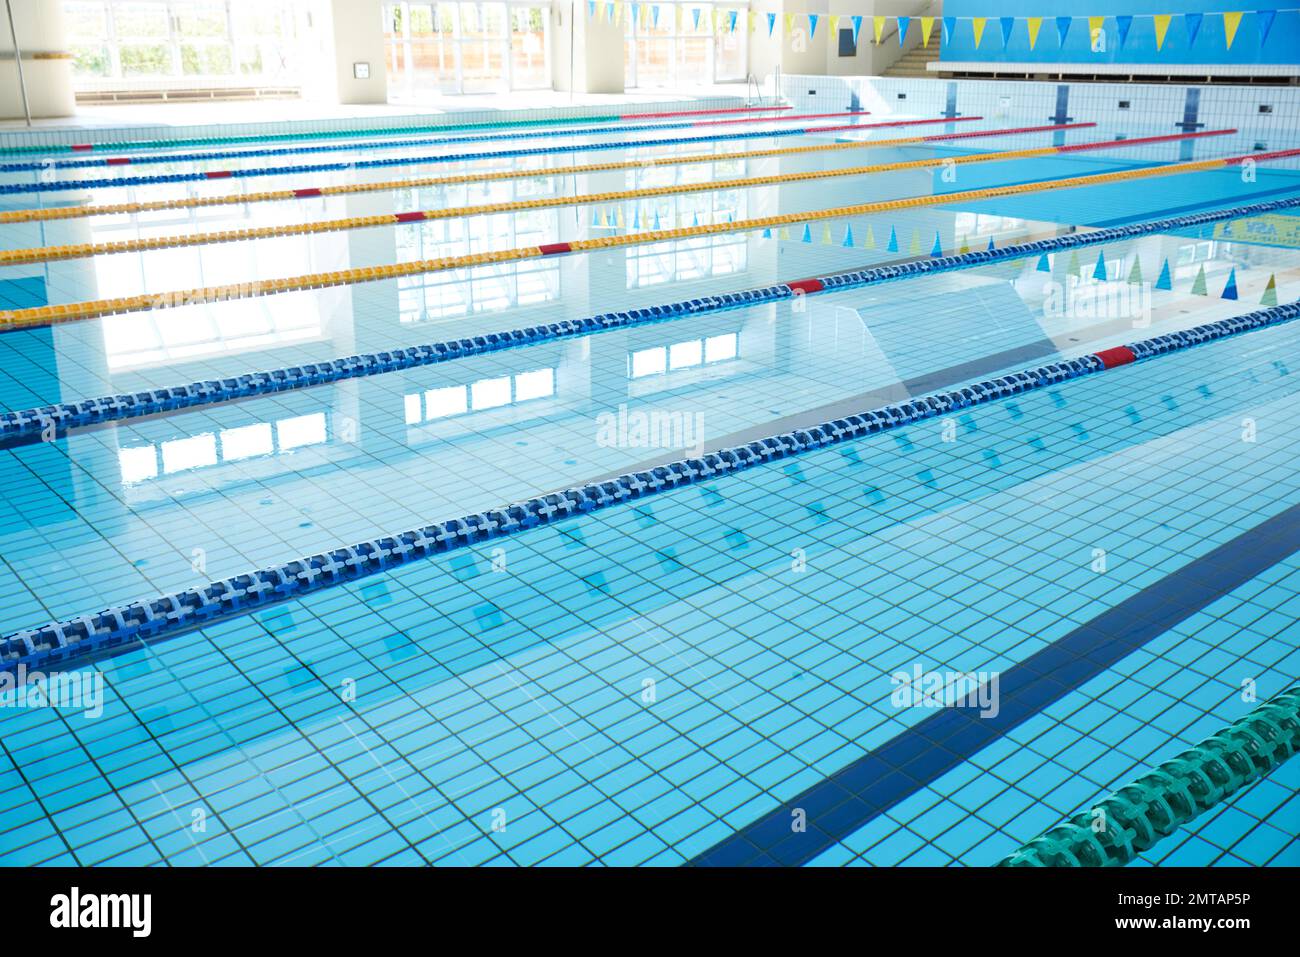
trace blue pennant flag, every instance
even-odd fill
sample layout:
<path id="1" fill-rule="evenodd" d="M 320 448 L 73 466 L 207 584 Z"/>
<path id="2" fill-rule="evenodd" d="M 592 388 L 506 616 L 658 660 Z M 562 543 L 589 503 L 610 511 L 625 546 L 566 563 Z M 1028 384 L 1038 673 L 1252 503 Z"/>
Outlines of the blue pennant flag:
<path id="1" fill-rule="evenodd" d="M 856 15 L 851 17 L 852 23 L 852 33 L 854 44 L 856 47 L 863 18 L 861 15 Z"/>
<path id="2" fill-rule="evenodd" d="M 694 28 L 698 31 L 701 13 L 701 8 L 694 8 L 692 12 L 693 14 L 693 18 Z"/>
<path id="3" fill-rule="evenodd" d="M 1047 253 L 1043 253 L 1040 258 L 1037 265 L 1037 271 L 1044 272 L 1051 272 L 1051 266 L 1049 258 Z"/>
<path id="4" fill-rule="evenodd" d="M 1066 39 L 1072 23 L 1072 17 L 1065 16 L 1061 16 L 1056 18 L 1059 46 L 1064 47 Z"/>
<path id="5" fill-rule="evenodd" d="M 1266 41 L 1277 14 L 1277 10 L 1260 10 L 1256 12 L 1259 37 L 1259 44 L 1262 47 Z"/>
<path id="6" fill-rule="evenodd" d="M 902 16 L 897 17 L 898 25 L 898 40 L 900 48 L 904 45 L 905 39 L 910 23 L 910 17 Z"/>
<path id="7" fill-rule="evenodd" d="M 1184 19 L 1188 36 L 1188 43 L 1189 49 L 1194 43 L 1202 23 L 1203 18 L 1203 14 L 1197 13 L 1186 13 Z"/>
<path id="8" fill-rule="evenodd" d="M 657 29 L 661 13 L 661 9 L 660 5 L 656 4 L 651 7 L 652 26 Z"/>
<path id="9" fill-rule="evenodd" d="M 729 25 L 729 31 L 735 33 L 738 15 L 738 11 L 732 10 L 734 11 L 729 11 L 728 21 Z"/>
<path id="10" fill-rule="evenodd" d="M 589 15 L 589 19 L 595 19 L 596 15 L 596 4 L 595 0 L 589 0 L 588 5 Z"/>
<path id="11" fill-rule="evenodd" d="M 891 226 L 890 236 L 887 245 L 887 251 L 894 252 L 899 252 L 899 247 L 898 240 L 895 228 Z"/>
<path id="12" fill-rule="evenodd" d="M 943 17 L 941 20 L 943 35 L 943 44 L 949 44 L 955 29 L 956 17 Z"/>
<path id="13" fill-rule="evenodd" d="M 934 244 L 930 255 L 935 258 L 938 258 L 943 256 L 940 234 L 936 229 Z"/>
<path id="14" fill-rule="evenodd" d="M 1106 264 L 1104 258 L 1104 250 L 1099 255 L 1097 262 L 1094 269 L 1093 278 L 1099 280 L 1105 281 L 1108 277 Z"/>
<path id="15" fill-rule="evenodd" d="M 820 15 L 813 13 L 809 13 L 808 18 L 810 26 L 810 39 L 815 37 L 815 33 Z"/>
<path id="16" fill-rule="evenodd" d="M 1004 49 L 1008 45 L 1015 22 L 1016 17 L 1001 17 L 1000 22 L 1004 45 Z"/>
<path id="17" fill-rule="evenodd" d="M 807 243 L 812 243 L 812 238 L 809 224 L 805 224 L 804 230 L 801 239 L 802 242 Z"/>
<path id="18" fill-rule="evenodd" d="M 1170 267 L 1169 260 L 1166 259 L 1154 288 L 1160 290 L 1172 290 Z"/>
<path id="19" fill-rule="evenodd" d="M 1133 21 L 1133 16 L 1115 16 L 1119 41 L 1121 50 L 1124 46 Z"/>
<path id="20" fill-rule="evenodd" d="M 1235 270 L 1235 266 L 1231 272 L 1221 296 L 1222 299 L 1229 300 L 1238 300 L 1238 294 Z"/>
<path id="21" fill-rule="evenodd" d="M 772 36 L 777 15 L 774 13 L 770 12 L 766 14 L 767 20 L 769 38 Z"/>

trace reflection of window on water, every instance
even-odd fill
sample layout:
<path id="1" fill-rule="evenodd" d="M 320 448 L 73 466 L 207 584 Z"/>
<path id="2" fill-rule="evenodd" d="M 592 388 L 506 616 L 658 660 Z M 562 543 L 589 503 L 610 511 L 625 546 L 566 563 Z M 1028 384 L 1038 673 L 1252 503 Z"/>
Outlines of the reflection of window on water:
<path id="1" fill-rule="evenodd" d="M 279 420 L 273 423 L 257 423 L 150 445 L 126 447 L 119 450 L 119 462 L 123 483 L 136 483 L 157 477 L 160 473 L 159 460 L 161 456 L 161 474 L 169 474 L 257 457 L 325 443 L 328 438 L 326 414 L 321 412 Z"/>
<path id="2" fill-rule="evenodd" d="M 222 354 L 266 349 L 319 338 L 322 330 L 319 314 L 315 308 L 288 308 L 267 298 L 236 299 L 178 310 L 169 309 L 106 317 L 102 322 L 107 363 L 110 370 L 124 371 L 159 363 L 207 358 Z"/>
<path id="3" fill-rule="evenodd" d="M 413 425 L 428 421 L 464 414 L 472 410 L 481 411 L 553 396 L 555 392 L 555 368 L 543 368 L 513 375 L 487 378 L 465 385 L 442 387 L 406 395 L 404 401 L 406 424 Z"/>
<path id="4" fill-rule="evenodd" d="M 738 332 L 717 336 L 683 341 L 667 345 L 634 351 L 628 355 L 629 376 L 633 379 L 730 360 L 738 357 Z"/>
<path id="5" fill-rule="evenodd" d="M 483 312 L 555 301 L 560 297 L 560 263 L 554 260 L 529 260 L 476 267 L 468 271 L 442 271 L 398 279 L 399 320 L 404 323 L 435 321 Z M 557 211 L 528 211 L 520 213 L 429 222 L 397 231 L 397 262 L 405 262 L 467 255 L 471 253 L 534 246 L 549 242 L 560 232 Z"/>
<path id="6" fill-rule="evenodd" d="M 954 216 L 954 233 L 960 240 L 966 237 L 995 235 L 1024 228 L 1028 223 L 1025 219 L 978 213 L 960 212 Z"/>
<path id="7" fill-rule="evenodd" d="M 629 247 L 627 259 L 627 288 L 646 287 L 670 282 L 733 274 L 744 270 L 747 265 L 748 241 L 744 232 L 689 238 Z M 720 191 L 677 197 L 668 202 L 660 201 L 638 211 L 642 222 L 653 221 L 657 212 L 663 228 L 725 222 L 745 218 L 744 196 L 738 191 Z"/>

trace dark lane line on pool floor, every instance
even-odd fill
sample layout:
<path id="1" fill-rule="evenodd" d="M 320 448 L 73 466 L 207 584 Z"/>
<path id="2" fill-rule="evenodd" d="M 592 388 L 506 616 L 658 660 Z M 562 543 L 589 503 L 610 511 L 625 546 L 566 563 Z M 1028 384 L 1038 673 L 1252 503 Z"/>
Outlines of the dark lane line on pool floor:
<path id="1" fill-rule="evenodd" d="M 1051 705 L 1178 624 L 1300 550 L 1300 504 L 1295 504 L 1189 563 L 1092 619 L 1000 675 L 999 710 L 983 718 L 979 707 L 949 707 L 935 713 L 697 856 L 689 866 L 804 865 L 894 806 L 934 782 Z M 791 829 L 799 810 L 806 821 L 805 831 Z"/>

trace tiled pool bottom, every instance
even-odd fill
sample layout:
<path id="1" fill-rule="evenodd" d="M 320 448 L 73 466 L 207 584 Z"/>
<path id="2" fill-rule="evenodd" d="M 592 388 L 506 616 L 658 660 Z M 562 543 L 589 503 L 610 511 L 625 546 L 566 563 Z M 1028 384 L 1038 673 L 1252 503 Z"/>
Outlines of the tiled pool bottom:
<path id="1" fill-rule="evenodd" d="M 935 421 L 515 537 L 501 545 L 417 565 L 105 661 L 106 704 L 101 720 L 48 710 L 6 711 L 0 718 L 4 863 L 678 864 L 686 862 L 925 717 L 891 705 L 889 674 L 918 663 L 928 670 L 1000 671 L 1295 502 L 1293 389 L 1286 361 L 1300 334 L 1286 326 L 969 411 L 949 443 Z M 845 832 L 814 863 L 988 864 L 1118 784 L 1251 708 L 1238 694 L 1248 677 L 1265 697 L 1295 681 L 1293 564 L 1290 560 L 1239 587 L 864 826 Z M 1286 863 L 1295 857 L 1287 768 L 1156 850 L 1163 856 L 1219 854 L 1222 863 Z M 1276 826 L 1245 826 L 1274 805 Z M 1255 421 L 1258 441 L 1242 442 L 1241 420 Z M 1097 548 L 1106 551 L 1106 572 L 1094 571 Z"/>

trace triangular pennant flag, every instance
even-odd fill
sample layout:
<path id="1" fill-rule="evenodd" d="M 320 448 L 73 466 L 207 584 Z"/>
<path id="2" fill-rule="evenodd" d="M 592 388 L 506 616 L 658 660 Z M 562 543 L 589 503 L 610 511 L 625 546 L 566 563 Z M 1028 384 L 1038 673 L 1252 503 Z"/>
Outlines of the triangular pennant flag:
<path id="1" fill-rule="evenodd" d="M 785 13 L 785 25 L 786 33 L 793 36 L 795 19 L 795 14 L 791 13 Z"/>
<path id="2" fill-rule="evenodd" d="M 901 48 L 904 44 L 907 32 L 910 25 L 910 17 L 898 16 L 898 37 L 899 45 Z"/>
<path id="3" fill-rule="evenodd" d="M 1191 291 L 1193 295 L 1208 296 L 1207 285 L 1207 281 L 1204 264 L 1199 270 L 1192 287 Z"/>
<path id="4" fill-rule="evenodd" d="M 805 224 L 804 230 L 801 239 L 802 242 L 809 243 L 813 242 L 810 228 L 810 224 Z"/>
<path id="5" fill-rule="evenodd" d="M 814 13 L 809 13 L 808 18 L 810 29 L 810 39 L 815 37 L 815 34 L 819 18 L 819 15 Z"/>
<path id="6" fill-rule="evenodd" d="M 1167 15 L 1153 15 L 1153 21 L 1157 50 L 1161 51 L 1173 16 Z"/>
<path id="7" fill-rule="evenodd" d="M 969 244 L 969 237 L 964 238 L 958 251 L 960 255 L 965 255 L 971 251 Z"/>
<path id="8" fill-rule="evenodd" d="M 1193 46 L 1202 23 L 1203 18 L 1203 14 L 1197 13 L 1186 13 L 1183 15 L 1188 37 L 1188 48 Z"/>
<path id="9" fill-rule="evenodd" d="M 777 14 L 773 12 L 766 13 L 769 39 L 772 36 L 776 22 Z"/>
<path id="10" fill-rule="evenodd" d="M 1057 16 L 1056 22 L 1058 33 L 1058 41 L 1060 46 L 1064 47 L 1068 33 L 1072 23 L 1072 17 L 1064 16 Z"/>
<path id="11" fill-rule="evenodd" d="M 748 31 L 752 33 L 756 32 L 757 26 L 757 11 L 750 10 L 748 13 Z"/>
<path id="12" fill-rule="evenodd" d="M 790 240 L 790 232 L 788 226 L 782 226 L 779 233 L 779 238 L 782 240 Z"/>
<path id="13" fill-rule="evenodd" d="M 1003 39 L 1004 48 L 1008 45 L 1015 23 L 1016 17 L 1001 17 L 1000 22 Z"/>
<path id="14" fill-rule="evenodd" d="M 919 228 L 914 228 L 909 246 L 909 253 L 915 256 L 921 254 L 921 242 Z"/>
<path id="15" fill-rule="evenodd" d="M 1258 10 L 1256 15 L 1258 34 L 1258 42 L 1261 47 L 1265 44 L 1277 14 L 1277 10 Z"/>
<path id="16" fill-rule="evenodd" d="M 692 10 L 693 20 L 693 25 L 695 30 L 698 31 L 702 12 L 701 8 L 695 8 Z"/>
<path id="17" fill-rule="evenodd" d="M 592 227 L 597 229 L 600 225 L 599 214 L 597 211 L 593 210 L 592 217 Z"/>
<path id="18" fill-rule="evenodd" d="M 1165 290 L 1167 291 L 1172 289 L 1170 266 L 1169 261 L 1166 259 L 1163 264 L 1161 271 L 1154 288 L 1160 290 Z"/>
<path id="19" fill-rule="evenodd" d="M 986 23 L 987 18 L 983 17 L 972 17 L 971 21 L 975 48 L 979 48 Z"/>
<path id="20" fill-rule="evenodd" d="M 943 44 L 947 45 L 951 43 L 952 37 L 955 30 L 956 21 L 956 17 L 941 17 L 941 23 L 942 33 L 941 40 Z"/>
<path id="21" fill-rule="evenodd" d="M 738 15 L 739 11 L 732 10 L 728 12 L 728 31 L 734 33 L 736 30 Z"/>
<path id="22" fill-rule="evenodd" d="M 821 245 L 833 245 L 833 239 L 829 224 L 830 223 L 824 224 L 821 240 Z"/>
<path id="23" fill-rule="evenodd" d="M 852 34 L 855 48 L 857 44 L 863 17 L 858 15 L 851 16 L 852 30 Z"/>
<path id="24" fill-rule="evenodd" d="M 887 18 L 883 16 L 873 16 L 873 23 L 874 41 L 877 46 L 881 43 L 883 31 Z"/>
<path id="25" fill-rule="evenodd" d="M 1225 49 L 1230 49 L 1233 42 L 1242 17 L 1242 12 L 1224 12 L 1223 14 L 1225 41 Z"/>
<path id="26" fill-rule="evenodd" d="M 588 9 L 589 19 L 596 20 L 597 12 L 596 4 L 595 0 L 588 0 Z"/>
<path id="27" fill-rule="evenodd" d="M 891 226 L 889 238 L 885 249 L 890 252 L 899 252 L 899 244 L 895 228 Z"/>
<path id="28" fill-rule="evenodd" d="M 1238 294 L 1235 266 L 1231 271 L 1220 298 L 1226 300 L 1238 300 Z"/>
<path id="29" fill-rule="evenodd" d="M 1278 299 L 1275 276 L 1271 274 L 1269 280 L 1263 295 L 1260 301 L 1260 305 L 1271 306 L 1276 306 L 1278 303 Z"/>
<path id="30" fill-rule="evenodd" d="M 658 3 L 651 6 L 651 22 L 654 29 L 658 29 L 659 20 L 661 15 L 661 7 Z"/>
<path id="31" fill-rule="evenodd" d="M 828 15 L 830 38 L 833 41 L 837 41 L 839 30 L 839 24 L 841 17 L 838 15 Z"/>
<path id="32" fill-rule="evenodd" d="M 1067 269 L 1067 273 L 1072 276 L 1079 277 L 1081 274 L 1081 267 L 1077 252 L 1072 250 Z"/>
<path id="33" fill-rule="evenodd" d="M 1133 20 L 1133 16 L 1116 16 L 1116 21 L 1119 44 L 1122 50 L 1124 46 L 1132 25 Z"/>
<path id="34" fill-rule="evenodd" d="M 1051 272 L 1051 267 L 1049 257 L 1047 253 L 1043 253 L 1039 258 L 1036 269 L 1041 272 Z"/>
<path id="35" fill-rule="evenodd" d="M 995 250 L 995 242 L 993 237 L 990 237 L 988 243 L 987 247 L 987 251 L 991 252 Z"/>
<path id="36" fill-rule="evenodd" d="M 935 17 L 921 17 L 922 42 L 924 47 L 928 47 L 932 33 L 934 21 Z"/>
<path id="37" fill-rule="evenodd" d="M 1098 44 L 1098 37 L 1103 32 L 1105 16 L 1095 16 L 1093 17 L 1088 17 L 1089 29 L 1089 42 L 1090 48 L 1095 50 Z"/>
<path id="38" fill-rule="evenodd" d="M 1128 283 L 1140 285 L 1143 281 L 1143 276 L 1141 268 L 1140 258 L 1135 256 L 1132 268 L 1128 277 Z"/>
<path id="39" fill-rule="evenodd" d="M 863 242 L 863 248 L 874 249 L 876 248 L 876 241 L 871 224 L 868 224 Z"/>
<path id="40" fill-rule="evenodd" d="M 615 3 L 605 3 L 605 9 L 606 21 L 612 23 L 614 22 L 615 16 Z"/>
<path id="41" fill-rule="evenodd" d="M 703 21 L 703 32 L 708 33 L 713 33 L 713 25 L 712 8 L 705 8 L 701 10 L 701 18 Z"/>
<path id="42" fill-rule="evenodd" d="M 934 245 L 931 251 L 931 257 L 938 258 L 943 256 L 940 234 L 936 229 Z"/>
<path id="43" fill-rule="evenodd" d="M 851 223 L 846 225 L 846 233 L 842 245 L 847 248 L 852 248 L 854 245 L 854 241 Z"/>
<path id="44" fill-rule="evenodd" d="M 1104 250 L 1099 255 L 1093 274 L 1094 279 L 1105 281 L 1108 277 L 1106 264 L 1104 258 Z"/>
<path id="45" fill-rule="evenodd" d="M 1031 51 L 1035 48 L 1038 36 L 1042 23 L 1042 17 L 1029 17 L 1027 21 L 1029 44 Z"/>
<path id="46" fill-rule="evenodd" d="M 770 227 L 764 229 L 762 233 L 762 238 L 767 239 L 772 239 L 772 233 Z"/>
<path id="47" fill-rule="evenodd" d="M 634 209 L 633 229 L 639 230 L 641 226 L 640 217 L 639 206 Z"/>
<path id="48" fill-rule="evenodd" d="M 653 226 L 653 229 L 657 231 L 661 226 L 661 222 L 659 212 L 657 208 L 655 211 Z"/>

